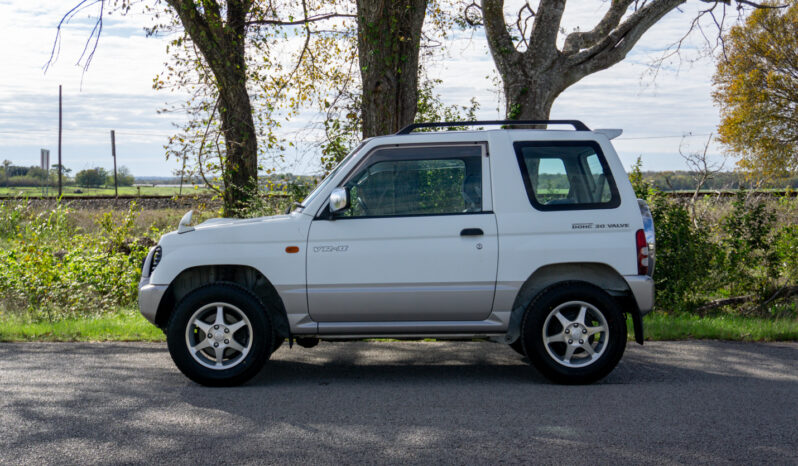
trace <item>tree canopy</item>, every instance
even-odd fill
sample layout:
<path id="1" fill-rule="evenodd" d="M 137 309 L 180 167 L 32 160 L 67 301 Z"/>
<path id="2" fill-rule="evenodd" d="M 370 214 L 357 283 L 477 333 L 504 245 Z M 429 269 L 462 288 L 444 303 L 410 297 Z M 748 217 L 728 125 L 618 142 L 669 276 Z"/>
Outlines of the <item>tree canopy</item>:
<path id="1" fill-rule="evenodd" d="M 108 172 L 103 168 L 98 167 L 79 171 L 76 175 L 75 180 L 77 185 L 85 187 L 98 187 L 106 183 Z"/>
<path id="2" fill-rule="evenodd" d="M 740 157 L 738 166 L 754 178 L 763 179 L 782 178 L 795 174 L 798 168 L 798 3 L 786 9 L 762 9 L 754 11 L 743 24 L 733 27 L 725 38 L 725 53 L 719 57 L 714 83 L 717 87 L 713 97 L 721 112 L 721 122 L 718 129 L 719 140 Z"/>

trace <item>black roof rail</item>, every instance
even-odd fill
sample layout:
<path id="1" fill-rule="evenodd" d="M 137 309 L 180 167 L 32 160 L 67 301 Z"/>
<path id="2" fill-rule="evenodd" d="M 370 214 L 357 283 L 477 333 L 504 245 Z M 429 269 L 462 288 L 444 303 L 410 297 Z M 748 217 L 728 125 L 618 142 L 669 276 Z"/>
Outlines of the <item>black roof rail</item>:
<path id="1" fill-rule="evenodd" d="M 572 125 L 576 131 L 591 131 L 585 124 L 578 120 L 488 120 L 486 121 L 471 121 L 447 122 L 414 123 L 403 128 L 395 135 L 405 135 L 409 134 L 416 129 L 423 128 L 435 128 L 459 126 L 496 125 L 541 125 L 545 124 Z"/>

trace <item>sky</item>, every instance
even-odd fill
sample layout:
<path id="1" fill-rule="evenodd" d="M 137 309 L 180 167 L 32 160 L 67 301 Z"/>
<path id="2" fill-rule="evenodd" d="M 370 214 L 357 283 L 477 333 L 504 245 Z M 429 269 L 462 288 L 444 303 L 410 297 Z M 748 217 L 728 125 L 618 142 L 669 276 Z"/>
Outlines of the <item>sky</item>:
<path id="1" fill-rule="evenodd" d="M 86 11 L 65 27 L 57 61 L 44 73 L 60 18 L 75 1 L 0 0 L 0 148 L 0 158 L 18 165 L 39 165 L 40 148 L 50 149 L 51 163 L 57 163 L 58 85 L 63 85 L 63 129 L 62 152 L 63 164 L 74 172 L 97 166 L 112 168 L 110 130 L 116 130 L 117 164 L 127 166 L 136 176 L 171 176 L 178 167 L 175 161 L 165 159 L 163 146 L 182 118 L 180 114 L 159 114 L 156 110 L 185 100 L 181 95 L 152 89 L 152 79 L 163 70 L 167 58 L 165 38 L 145 37 L 147 18 L 136 14 L 107 17 L 99 46 L 88 72 L 76 64 L 93 23 Z M 565 91 L 554 103 L 551 119 L 579 119 L 592 128 L 622 128 L 625 133 L 613 142 L 627 169 L 641 156 L 643 170 L 677 170 L 687 168 L 678 151 L 699 152 L 718 125 L 720 115 L 711 98 L 714 63 L 710 58 L 697 59 L 702 40 L 696 36 L 687 42 L 683 59 L 669 60 L 654 79 L 649 65 L 685 33 L 701 2 L 694 1 L 671 13 L 646 33 L 623 63 L 586 77 Z M 482 31 L 454 34 L 446 49 L 445 55 L 429 64 L 428 74 L 443 81 L 436 91 L 447 104 L 466 105 L 475 96 L 481 105 L 478 116 L 482 119 L 502 118 L 504 112 L 498 112 L 493 63 Z M 606 11 L 606 1 L 570 0 L 562 24 L 565 31 L 590 29 Z M 321 170 L 314 153 L 302 155 L 289 152 L 282 170 L 311 175 Z M 733 159 L 724 157 L 723 148 L 713 141 L 708 151 L 713 160 L 733 169 Z M 318 114 L 311 108 L 289 126 L 298 129 Z M 512 1 L 505 10 L 510 14 Z"/>

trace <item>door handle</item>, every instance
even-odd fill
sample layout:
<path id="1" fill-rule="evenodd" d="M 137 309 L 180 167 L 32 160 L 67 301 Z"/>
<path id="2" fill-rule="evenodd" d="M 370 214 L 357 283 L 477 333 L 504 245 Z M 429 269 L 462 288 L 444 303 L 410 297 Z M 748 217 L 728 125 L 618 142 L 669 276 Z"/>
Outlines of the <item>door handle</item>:
<path id="1" fill-rule="evenodd" d="M 462 230 L 461 229 L 460 235 L 463 236 L 480 236 L 484 235 L 484 233 L 482 229 L 478 228 L 467 228 Z"/>

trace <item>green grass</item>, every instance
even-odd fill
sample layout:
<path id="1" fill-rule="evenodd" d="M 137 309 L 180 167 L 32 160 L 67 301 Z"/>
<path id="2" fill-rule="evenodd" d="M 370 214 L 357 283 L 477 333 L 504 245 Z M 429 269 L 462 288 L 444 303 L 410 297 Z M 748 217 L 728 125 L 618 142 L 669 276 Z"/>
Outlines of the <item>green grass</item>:
<path id="1" fill-rule="evenodd" d="M 14 341 L 163 341 L 165 337 L 161 330 L 148 322 L 135 310 L 124 309 L 114 313 L 95 318 L 77 319 L 69 319 L 52 322 L 26 322 L 18 317 L 6 315 L 0 315 L 0 340 L 5 342 Z"/>
<path id="2" fill-rule="evenodd" d="M 119 187 L 119 195 L 170 196 L 177 195 L 180 191 L 179 187 L 148 186 L 136 187 L 128 186 L 126 187 Z M 63 188 L 62 195 L 66 197 L 77 196 L 91 196 L 96 195 L 111 196 L 115 195 L 113 186 L 109 187 L 91 188 L 69 186 Z M 42 195 L 42 189 L 39 187 L 0 187 L 0 197 L 38 197 Z M 211 191 L 204 187 L 195 189 L 191 186 L 184 186 L 182 190 L 182 195 L 211 194 Z M 57 196 L 57 188 L 50 187 L 47 192 L 47 196 Z"/>
<path id="3" fill-rule="evenodd" d="M 124 309 L 115 313 L 95 318 L 62 320 L 54 322 L 26 322 L 18 317 L 0 314 L 0 341 L 164 341 L 164 335 L 160 330 L 145 320 L 136 310 Z M 690 315 L 677 315 L 655 312 L 644 318 L 646 340 L 660 341 L 694 339 L 706 339 L 740 341 L 798 341 L 798 318 L 771 319 L 733 316 L 721 316 L 701 317 Z M 634 338 L 630 319 L 628 319 L 629 339 Z"/>
<path id="4" fill-rule="evenodd" d="M 752 317 L 729 316 L 714 316 L 702 317 L 685 314 L 668 314 L 660 312 L 654 312 L 644 317 L 644 331 L 646 340 L 660 341 L 666 340 L 705 339 L 740 341 L 798 341 L 798 317 L 776 319 Z M 629 337 L 633 339 L 633 333 L 631 319 L 627 322 L 629 330 Z"/>

